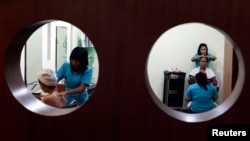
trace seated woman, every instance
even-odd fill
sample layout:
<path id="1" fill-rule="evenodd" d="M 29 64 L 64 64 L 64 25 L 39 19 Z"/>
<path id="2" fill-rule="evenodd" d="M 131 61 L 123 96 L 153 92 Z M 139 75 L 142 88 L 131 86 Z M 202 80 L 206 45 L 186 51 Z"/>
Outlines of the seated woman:
<path id="1" fill-rule="evenodd" d="M 206 77 L 209 83 L 210 81 L 214 86 L 218 87 L 217 84 L 217 80 L 215 74 L 212 69 L 208 68 L 207 69 L 207 65 L 208 59 L 205 57 L 201 57 L 200 60 L 200 66 L 193 69 L 191 71 L 189 74 L 189 81 L 188 79 L 189 84 L 192 84 L 196 82 L 195 75 L 200 72 L 202 72 L 206 74 Z"/>
<path id="2" fill-rule="evenodd" d="M 199 113 L 208 111 L 216 107 L 216 102 L 218 98 L 218 94 L 215 88 L 212 84 L 207 81 L 206 74 L 202 72 L 198 72 L 195 77 L 196 81 L 197 82 L 189 86 L 185 94 L 184 100 L 187 102 L 191 102 L 192 103 L 188 106 L 189 108 L 189 112 L 194 113 Z"/>

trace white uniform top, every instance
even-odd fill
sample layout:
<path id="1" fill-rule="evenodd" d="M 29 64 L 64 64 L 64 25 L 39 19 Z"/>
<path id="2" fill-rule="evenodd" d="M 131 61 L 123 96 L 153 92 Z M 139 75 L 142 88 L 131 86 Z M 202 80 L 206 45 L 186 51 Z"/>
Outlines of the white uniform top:
<path id="1" fill-rule="evenodd" d="M 211 70 L 213 69 L 207 68 L 206 67 L 206 71 L 207 79 L 211 79 L 211 78 L 215 77 L 215 75 L 213 71 Z M 192 69 L 190 73 L 188 74 L 195 77 L 196 74 L 200 72 L 200 67 L 195 67 L 197 68 Z"/>

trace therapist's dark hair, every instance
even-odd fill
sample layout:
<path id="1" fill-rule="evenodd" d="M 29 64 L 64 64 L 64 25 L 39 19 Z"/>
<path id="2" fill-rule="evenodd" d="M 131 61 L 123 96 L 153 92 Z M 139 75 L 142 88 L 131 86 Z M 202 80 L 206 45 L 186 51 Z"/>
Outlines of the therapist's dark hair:
<path id="1" fill-rule="evenodd" d="M 70 55 L 70 60 L 73 59 L 73 60 L 77 60 L 81 61 L 80 70 L 80 71 L 84 71 L 83 72 L 87 69 L 88 63 L 88 51 L 83 47 L 75 47 L 72 51 Z M 72 65 L 71 66 L 71 71 L 75 72 L 76 71 Z"/>

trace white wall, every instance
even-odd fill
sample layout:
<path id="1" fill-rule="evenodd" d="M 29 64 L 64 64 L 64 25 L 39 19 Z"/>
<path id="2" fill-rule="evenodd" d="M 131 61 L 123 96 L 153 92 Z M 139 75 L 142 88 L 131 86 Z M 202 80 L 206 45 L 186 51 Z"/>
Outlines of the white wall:
<path id="1" fill-rule="evenodd" d="M 176 67 L 182 71 L 186 72 L 185 91 L 188 85 L 187 81 L 188 75 L 191 69 L 195 67 L 194 62 L 191 62 L 191 58 L 197 51 L 198 47 L 200 43 L 206 43 L 208 46 L 208 52 L 216 56 L 217 56 L 217 61 L 211 62 L 210 66 L 216 74 L 219 86 L 222 86 L 223 80 L 224 55 L 224 35 L 214 28 L 210 26 L 200 23 L 188 23 L 186 24 L 179 25 L 168 30 L 162 34 L 154 44 L 148 57 L 147 68 L 147 76 L 152 90 L 160 100 L 163 100 L 164 71 L 173 68 L 171 67 Z M 219 94 L 221 94 L 224 89 L 220 88 Z"/>
<path id="2" fill-rule="evenodd" d="M 36 82 L 34 81 L 37 81 L 37 76 L 38 72 L 42 69 L 42 54 L 39 52 L 42 52 L 42 39 L 41 41 L 42 35 L 42 31 L 40 28 L 33 33 L 27 41 L 26 44 L 26 56 L 27 58 L 26 63 L 28 64 L 26 67 L 26 74 L 28 74 L 26 77 L 26 83 L 31 85 L 26 86 L 29 88 L 31 88 L 35 85 L 31 84 Z M 25 48 L 23 48 L 21 55 L 20 61 L 21 73 L 24 80 L 25 69 L 24 66 L 25 61 L 24 56 L 25 58 Z M 41 40 L 36 40 L 39 39 Z M 28 59 L 31 58 L 33 59 Z"/>

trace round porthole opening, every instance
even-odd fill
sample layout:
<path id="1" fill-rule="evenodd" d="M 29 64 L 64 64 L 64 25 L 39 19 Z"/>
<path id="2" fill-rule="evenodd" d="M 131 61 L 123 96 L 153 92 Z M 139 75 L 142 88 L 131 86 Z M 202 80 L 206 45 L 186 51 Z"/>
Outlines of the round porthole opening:
<path id="1" fill-rule="evenodd" d="M 235 42 L 224 32 L 217 27 L 201 23 L 194 22 L 192 23 L 187 23 L 176 26 L 164 32 L 155 42 L 149 54 L 146 65 L 146 80 L 150 94 L 153 100 L 160 109 L 172 117 L 185 122 L 202 122 L 214 119 L 227 111 L 235 103 L 241 92 L 245 78 L 245 68 L 243 59 L 239 48 Z M 209 54 L 216 56 L 216 60 L 210 62 L 209 67 L 215 74 L 217 81 L 216 90 L 219 97 L 215 108 L 203 112 L 195 113 L 190 113 L 189 109 L 190 103 L 185 101 L 184 98 L 190 85 L 188 81 L 189 80 L 190 72 L 197 67 L 191 59 L 198 51 L 199 45 L 206 44 Z"/>
<path id="2" fill-rule="evenodd" d="M 68 114 L 87 104 L 89 100 L 92 96 L 97 83 L 99 71 L 99 63 L 97 53 L 93 43 L 86 34 L 77 27 L 67 22 L 59 20 L 48 20 L 35 23 L 25 28 L 16 35 L 7 50 L 5 61 L 5 74 L 8 85 L 13 95 L 21 105 L 30 111 L 37 114 L 47 116 L 59 116 Z M 54 91 L 57 91 L 57 94 L 69 90 L 69 84 L 71 80 L 65 77 L 58 78 L 60 70 L 64 65 L 71 62 L 73 52 L 77 47 L 81 50 L 85 50 L 86 62 L 83 68 L 87 68 L 79 70 L 79 77 L 88 73 L 88 77 L 81 81 L 83 78 L 79 78 L 79 86 L 82 83 L 86 86 L 79 96 L 84 92 L 85 101 L 80 104 L 78 100 L 72 99 L 69 103 L 68 96 L 62 98 L 64 103 L 59 106 L 51 103 L 58 103 L 58 99 L 57 99 L 50 103 L 42 100 L 47 98 L 51 94 L 56 92 L 49 92 L 44 90 L 42 84 L 45 84 L 44 86 L 51 86 L 46 84 L 52 84 L 48 82 L 52 79 L 52 74 L 56 76 L 57 79 Z M 43 83 L 39 78 L 41 73 L 45 81 Z M 50 70 L 55 73 L 51 73 L 44 70 Z"/>

